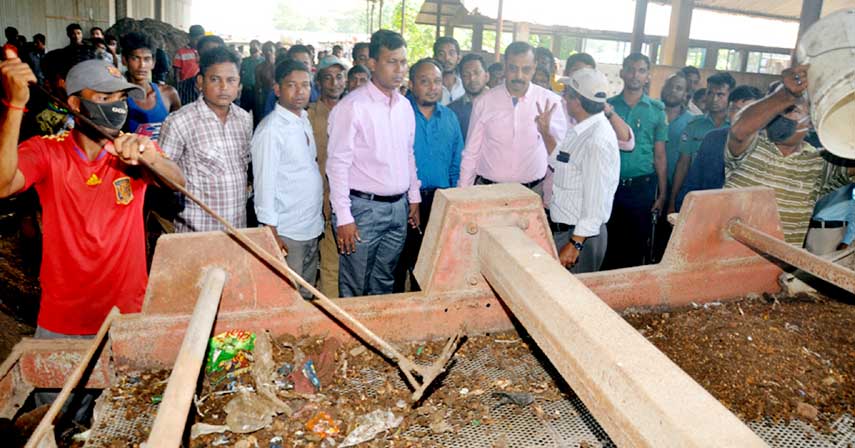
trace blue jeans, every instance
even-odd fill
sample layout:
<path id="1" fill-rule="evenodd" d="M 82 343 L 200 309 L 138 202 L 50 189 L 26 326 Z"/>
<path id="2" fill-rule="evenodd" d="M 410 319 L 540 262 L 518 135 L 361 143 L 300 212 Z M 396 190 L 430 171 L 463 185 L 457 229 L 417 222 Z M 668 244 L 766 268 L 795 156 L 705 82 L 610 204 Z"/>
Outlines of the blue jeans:
<path id="1" fill-rule="evenodd" d="M 393 203 L 374 201 L 351 196 L 351 210 L 361 241 L 357 241 L 355 252 L 348 255 L 339 255 L 339 289 L 340 297 L 349 297 L 392 293 L 394 284 L 394 271 L 403 248 L 407 232 L 408 202 L 405 196 Z M 337 229 L 337 218 L 333 214 L 333 227 Z"/>

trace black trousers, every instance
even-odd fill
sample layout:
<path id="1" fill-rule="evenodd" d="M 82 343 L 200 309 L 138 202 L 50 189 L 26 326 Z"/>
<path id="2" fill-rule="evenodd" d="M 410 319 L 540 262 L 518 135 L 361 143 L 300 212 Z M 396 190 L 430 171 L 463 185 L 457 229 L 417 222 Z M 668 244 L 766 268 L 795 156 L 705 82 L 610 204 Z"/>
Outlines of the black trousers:
<path id="1" fill-rule="evenodd" d="M 412 273 L 420 252 L 420 248 L 430 215 L 436 189 L 426 189 L 421 191 L 421 201 L 419 209 L 420 215 L 420 223 L 419 230 L 411 228 L 408 224 L 406 241 L 394 274 L 395 280 L 393 290 L 394 293 L 398 293 L 405 292 L 406 280 L 409 275 L 411 291 L 421 291 L 418 283 Z"/>
<path id="2" fill-rule="evenodd" d="M 611 216 L 607 224 L 609 242 L 603 264 L 602 270 L 615 269 L 642 265 L 649 256 L 649 246 L 652 229 L 652 217 L 651 208 L 656 198 L 657 184 L 657 178 L 655 174 L 627 179 L 622 179 L 615 194 Z"/>

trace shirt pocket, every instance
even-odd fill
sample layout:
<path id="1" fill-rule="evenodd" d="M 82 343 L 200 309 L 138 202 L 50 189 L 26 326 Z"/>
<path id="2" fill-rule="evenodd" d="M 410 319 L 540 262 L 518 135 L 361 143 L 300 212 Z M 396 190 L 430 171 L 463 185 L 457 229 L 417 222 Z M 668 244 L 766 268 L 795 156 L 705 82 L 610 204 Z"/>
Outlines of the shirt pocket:
<path id="1" fill-rule="evenodd" d="M 198 169 L 204 174 L 214 176 L 220 176 L 226 172 L 226 168 L 227 160 L 221 152 L 219 145 L 212 143 L 203 144 L 197 153 Z"/>

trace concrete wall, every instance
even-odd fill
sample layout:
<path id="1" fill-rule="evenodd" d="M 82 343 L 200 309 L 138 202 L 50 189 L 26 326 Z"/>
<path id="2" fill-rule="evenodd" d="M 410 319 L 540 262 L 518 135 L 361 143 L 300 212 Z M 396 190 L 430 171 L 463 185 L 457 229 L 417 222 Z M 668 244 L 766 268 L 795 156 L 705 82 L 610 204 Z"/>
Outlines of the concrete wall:
<path id="1" fill-rule="evenodd" d="M 78 22 L 84 30 L 84 35 L 88 36 L 90 28 L 96 26 L 106 29 L 116 21 L 117 12 L 127 11 L 127 16 L 137 19 L 150 18 L 157 18 L 185 31 L 189 29 L 192 0 L 0 0 L 0 28 L 13 26 L 31 42 L 33 34 L 41 33 L 46 35 L 48 50 L 65 46 L 68 42 L 64 29 L 69 23 Z M 156 6 L 160 6 L 161 11 L 156 11 Z"/>

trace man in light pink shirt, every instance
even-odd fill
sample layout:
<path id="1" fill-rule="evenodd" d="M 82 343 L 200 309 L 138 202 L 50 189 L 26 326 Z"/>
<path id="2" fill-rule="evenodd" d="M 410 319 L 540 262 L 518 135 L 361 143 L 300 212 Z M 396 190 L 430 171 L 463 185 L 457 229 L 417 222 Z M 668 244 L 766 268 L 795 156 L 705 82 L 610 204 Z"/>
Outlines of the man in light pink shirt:
<path id="1" fill-rule="evenodd" d="M 514 182 L 520 183 L 543 196 L 543 181 L 547 168 L 547 148 L 554 148 L 558 139 L 563 138 L 567 128 L 567 121 L 558 95 L 531 82 L 535 71 L 535 60 L 533 48 L 525 42 L 514 42 L 505 50 L 505 85 L 492 89 L 479 96 L 474 104 L 467 139 L 462 158 L 460 179 L 458 186 L 463 187 L 475 184 L 485 184 Z M 536 123 L 537 118 L 548 124 L 549 132 L 542 136 Z"/>
<path id="2" fill-rule="evenodd" d="M 399 33 L 381 29 L 373 34 L 370 42 L 368 68 L 372 73 L 371 82 L 345 96 L 330 113 L 328 128 L 329 137 L 326 170 L 329 181 L 334 226 L 339 250 L 339 290 L 342 297 L 392 293 L 394 281 L 393 273 L 405 241 L 407 223 L 416 228 L 419 224 L 420 184 L 416 174 L 414 153 L 415 117 L 410 103 L 398 91 L 407 72 L 406 43 Z"/>

